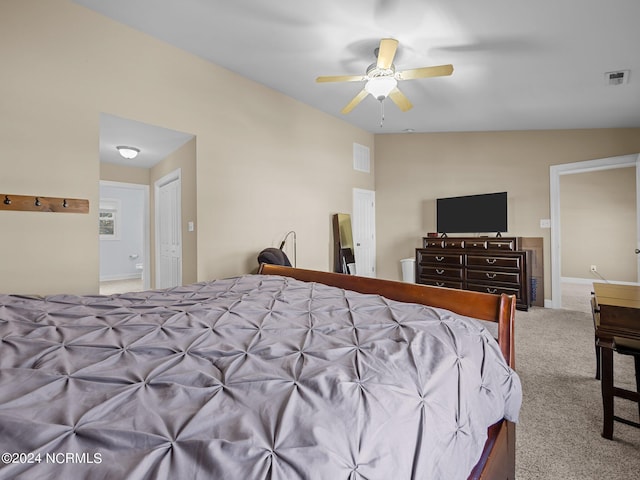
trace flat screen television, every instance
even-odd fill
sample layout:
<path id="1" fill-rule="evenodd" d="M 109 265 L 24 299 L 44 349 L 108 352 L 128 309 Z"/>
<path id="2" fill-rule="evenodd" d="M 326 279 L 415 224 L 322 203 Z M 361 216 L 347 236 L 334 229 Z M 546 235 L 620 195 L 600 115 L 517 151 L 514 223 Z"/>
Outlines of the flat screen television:
<path id="1" fill-rule="evenodd" d="M 444 198 L 437 199 L 437 210 L 436 214 L 437 224 L 437 231 L 442 234 L 457 233 L 496 233 L 507 232 L 507 192 L 494 193 L 464 196 Z"/>

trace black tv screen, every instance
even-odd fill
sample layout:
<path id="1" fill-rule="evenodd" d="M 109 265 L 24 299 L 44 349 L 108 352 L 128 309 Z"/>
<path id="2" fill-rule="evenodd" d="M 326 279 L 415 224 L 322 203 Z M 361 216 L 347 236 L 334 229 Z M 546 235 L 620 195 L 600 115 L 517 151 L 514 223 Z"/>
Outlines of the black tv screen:
<path id="1" fill-rule="evenodd" d="M 437 199 L 437 231 L 444 234 L 455 233 L 472 233 L 507 232 L 507 192 L 494 193 Z"/>

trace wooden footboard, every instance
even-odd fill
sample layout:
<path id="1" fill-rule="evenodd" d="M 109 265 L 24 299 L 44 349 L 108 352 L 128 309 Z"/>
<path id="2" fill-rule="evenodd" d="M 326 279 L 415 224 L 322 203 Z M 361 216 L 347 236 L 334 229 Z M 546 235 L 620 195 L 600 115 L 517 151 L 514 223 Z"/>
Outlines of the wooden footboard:
<path id="1" fill-rule="evenodd" d="M 404 302 L 417 303 L 446 309 L 462 315 L 498 323 L 498 342 L 505 358 L 511 367 L 515 369 L 514 334 L 515 296 L 497 295 L 392 281 L 335 273 L 324 272 L 272 265 L 261 264 L 258 274 L 287 276 L 303 281 L 316 282 L 362 293 L 372 293 L 381 295 L 390 299 Z M 515 479 L 515 423 L 503 420 L 489 428 L 488 436 L 482 456 L 468 479 L 495 480 Z"/>
<path id="2" fill-rule="evenodd" d="M 489 428 L 488 433 L 488 437 L 481 457 L 468 478 L 468 480 L 511 480 L 515 479 L 515 423 L 506 420 L 502 420 Z"/>

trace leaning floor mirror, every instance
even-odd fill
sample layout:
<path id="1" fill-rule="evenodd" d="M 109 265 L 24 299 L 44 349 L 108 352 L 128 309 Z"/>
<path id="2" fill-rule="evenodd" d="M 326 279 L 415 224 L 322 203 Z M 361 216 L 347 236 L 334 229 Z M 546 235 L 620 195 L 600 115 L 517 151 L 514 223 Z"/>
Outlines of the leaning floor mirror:
<path id="1" fill-rule="evenodd" d="M 356 265 L 355 261 L 351 223 L 351 218 L 349 214 L 338 213 L 333 215 L 334 252 L 334 272 L 356 275 Z"/>

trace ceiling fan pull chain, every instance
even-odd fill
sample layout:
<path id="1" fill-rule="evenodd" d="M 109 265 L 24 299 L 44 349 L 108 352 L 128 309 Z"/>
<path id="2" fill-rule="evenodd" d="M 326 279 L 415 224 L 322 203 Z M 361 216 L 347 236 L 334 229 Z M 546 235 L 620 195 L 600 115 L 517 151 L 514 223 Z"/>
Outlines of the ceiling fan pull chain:
<path id="1" fill-rule="evenodd" d="M 380 101 L 381 109 L 381 113 L 380 128 L 384 127 L 383 126 L 384 118 L 384 99 L 383 99 L 381 100 Z"/>

